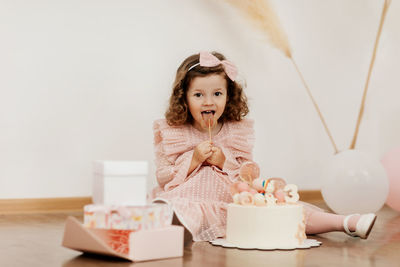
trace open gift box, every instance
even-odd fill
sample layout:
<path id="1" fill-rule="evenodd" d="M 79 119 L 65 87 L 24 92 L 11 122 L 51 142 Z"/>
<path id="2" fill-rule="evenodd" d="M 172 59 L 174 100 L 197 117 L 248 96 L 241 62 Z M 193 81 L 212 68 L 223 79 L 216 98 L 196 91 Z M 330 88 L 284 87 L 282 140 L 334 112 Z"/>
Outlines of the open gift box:
<path id="1" fill-rule="evenodd" d="M 117 257 L 133 261 L 145 261 L 166 258 L 179 257 L 183 257 L 183 236 L 184 230 L 182 226 L 171 225 L 160 228 L 136 231 L 130 230 L 109 229 L 89 228 L 84 226 L 74 217 L 67 217 L 62 245 L 68 248 L 84 252 L 100 254 Z"/>

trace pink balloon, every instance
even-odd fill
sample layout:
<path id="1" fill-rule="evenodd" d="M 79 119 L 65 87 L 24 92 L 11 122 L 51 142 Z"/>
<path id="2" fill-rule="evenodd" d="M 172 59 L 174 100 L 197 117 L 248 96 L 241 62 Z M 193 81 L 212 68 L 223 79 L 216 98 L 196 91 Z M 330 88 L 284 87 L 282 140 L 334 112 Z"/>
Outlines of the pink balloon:
<path id="1" fill-rule="evenodd" d="M 239 182 L 239 185 L 238 183 L 237 187 L 239 191 L 240 192 L 249 191 L 249 189 L 250 189 L 248 184 L 244 182 Z"/>
<path id="2" fill-rule="evenodd" d="M 253 188 L 250 188 L 249 191 L 252 195 L 254 195 L 258 193 L 258 191 Z"/>
<path id="3" fill-rule="evenodd" d="M 282 190 L 277 190 L 274 195 L 277 200 L 278 203 L 284 203 L 285 201 L 285 195 L 286 195 L 284 191 Z"/>
<path id="4" fill-rule="evenodd" d="M 386 202 L 386 204 L 396 211 L 400 211 L 400 147 L 398 147 L 386 153 L 383 157 L 381 161 L 386 171 L 389 181 L 389 193 Z"/>
<path id="5" fill-rule="evenodd" d="M 238 181 L 239 182 L 232 183 L 230 187 L 231 196 L 233 196 L 238 193 L 245 191 L 249 191 L 249 185 L 247 183 Z"/>

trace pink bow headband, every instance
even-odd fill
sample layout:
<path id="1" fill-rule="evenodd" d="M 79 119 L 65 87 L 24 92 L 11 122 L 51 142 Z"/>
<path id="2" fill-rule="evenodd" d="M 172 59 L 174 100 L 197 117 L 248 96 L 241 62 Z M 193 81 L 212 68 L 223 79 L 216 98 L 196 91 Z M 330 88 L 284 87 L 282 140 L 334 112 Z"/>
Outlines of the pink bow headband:
<path id="1" fill-rule="evenodd" d="M 200 52 L 200 56 L 199 63 L 197 63 L 191 66 L 188 70 L 189 71 L 195 67 L 199 65 L 203 67 L 212 67 L 217 66 L 221 64 L 223 65 L 225 73 L 234 82 L 236 78 L 238 73 L 236 66 L 231 62 L 227 60 L 220 60 L 215 56 L 208 52 Z"/>

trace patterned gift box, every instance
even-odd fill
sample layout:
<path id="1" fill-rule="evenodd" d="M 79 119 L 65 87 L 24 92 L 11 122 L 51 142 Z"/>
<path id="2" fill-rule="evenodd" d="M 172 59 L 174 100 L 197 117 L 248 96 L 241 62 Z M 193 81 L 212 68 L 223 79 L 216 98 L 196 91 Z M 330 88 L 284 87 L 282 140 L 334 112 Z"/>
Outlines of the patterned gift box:
<path id="1" fill-rule="evenodd" d="M 168 204 L 155 204 L 143 206 L 123 206 L 111 205 L 113 206 L 92 204 L 84 206 L 84 226 L 90 228 L 125 230 L 130 230 L 135 231 L 155 229 L 171 225 L 172 221 L 173 212 Z"/>
<path id="2" fill-rule="evenodd" d="M 171 225 L 155 229 L 137 231 L 131 230 L 121 230 L 84 227 L 75 217 L 68 217 L 66 221 L 62 246 L 79 251 L 99 254 L 122 258 L 132 261 L 144 261 L 168 258 L 183 257 L 183 236 L 184 230 L 182 226 Z M 170 259 L 169 262 L 171 266 L 182 266 L 182 260 L 178 259 L 174 260 Z"/>

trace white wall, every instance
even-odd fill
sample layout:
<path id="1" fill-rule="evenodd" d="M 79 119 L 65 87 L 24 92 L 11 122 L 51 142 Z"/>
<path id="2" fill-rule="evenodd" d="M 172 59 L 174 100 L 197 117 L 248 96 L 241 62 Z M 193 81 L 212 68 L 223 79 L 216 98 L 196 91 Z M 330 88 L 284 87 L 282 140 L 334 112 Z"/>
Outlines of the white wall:
<path id="1" fill-rule="evenodd" d="M 334 153 L 329 140 L 291 62 L 279 51 L 273 48 L 231 8 L 222 1 L 204 0 L 181 1 L 177 0 L 108 1 L 104 0 L 62 0 L 0 1 L 0 198 L 33 198 L 91 196 L 92 169 L 91 162 L 97 159 L 120 160 L 147 160 L 151 162 L 150 186 L 155 185 L 152 139 L 152 121 L 164 115 L 176 69 L 184 58 L 201 50 L 216 50 L 222 52 L 237 65 L 247 82 L 247 93 L 251 110 L 250 117 L 256 121 L 256 136 L 255 159 L 261 166 L 263 176 L 279 176 L 299 185 L 300 189 L 316 189 L 320 188 L 319 164 Z M 324 1 L 312 0 L 274 0 L 274 5 L 288 34 L 295 58 L 318 102 L 340 150 L 349 147 L 354 129 L 381 11 L 383 0 Z M 370 151 L 380 158 L 387 149 L 400 144 L 399 66 L 400 24 L 400 2 L 393 0 L 387 17 L 369 90 L 365 116 L 360 131 L 358 148 Z"/>

